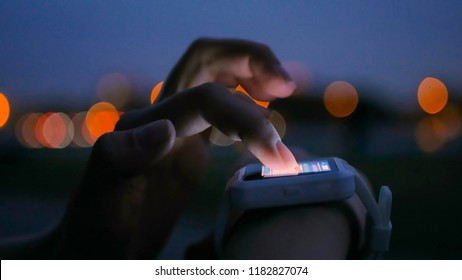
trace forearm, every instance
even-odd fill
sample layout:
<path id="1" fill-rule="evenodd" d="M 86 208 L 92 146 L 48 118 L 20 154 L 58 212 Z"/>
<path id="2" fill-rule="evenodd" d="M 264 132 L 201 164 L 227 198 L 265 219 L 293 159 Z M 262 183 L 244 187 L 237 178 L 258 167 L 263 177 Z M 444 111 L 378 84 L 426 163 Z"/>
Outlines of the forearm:
<path id="1" fill-rule="evenodd" d="M 0 259 L 57 259 L 56 250 L 56 244 L 59 238 L 59 228 L 57 228 L 36 234 L 11 238 L 0 240 Z"/>

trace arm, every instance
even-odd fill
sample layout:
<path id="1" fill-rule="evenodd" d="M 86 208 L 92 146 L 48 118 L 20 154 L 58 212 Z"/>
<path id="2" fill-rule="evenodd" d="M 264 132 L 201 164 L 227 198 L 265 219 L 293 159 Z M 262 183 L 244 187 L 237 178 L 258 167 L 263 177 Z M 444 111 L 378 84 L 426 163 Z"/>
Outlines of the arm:
<path id="1" fill-rule="evenodd" d="M 241 139 L 250 151 L 263 162 L 274 167 L 292 165 L 295 160 L 290 152 L 280 140 L 275 129 L 266 118 L 265 112 L 252 102 L 236 94 L 231 94 L 224 84 L 221 73 L 228 73 L 232 81 L 242 83 L 253 96 L 265 100 L 275 99 L 274 91 L 259 83 L 262 81 L 279 86 L 284 96 L 290 95 L 294 88 L 277 60 L 268 48 L 261 49 L 261 44 L 238 40 L 212 40 L 213 44 L 194 44 L 180 60 L 166 81 L 166 91 L 173 95 L 158 103 L 138 111 L 125 113 L 117 125 L 117 131 L 103 135 L 94 145 L 81 185 L 74 193 L 68 205 L 65 217 L 59 227 L 50 233 L 20 247 L 3 247 L 8 251 L 20 252 L 16 256 L 23 257 L 32 252 L 39 258 L 154 258 L 163 246 L 196 186 L 198 186 L 207 168 L 207 155 L 206 144 L 198 134 L 212 125 L 232 137 Z M 210 64 L 196 63 L 195 57 L 202 58 L 212 53 Z M 197 73 L 216 73 L 199 80 Z M 248 69 L 244 77 L 237 69 Z M 176 140 L 177 136 L 185 137 L 181 144 Z M 237 48 L 239 52 L 231 51 Z"/>

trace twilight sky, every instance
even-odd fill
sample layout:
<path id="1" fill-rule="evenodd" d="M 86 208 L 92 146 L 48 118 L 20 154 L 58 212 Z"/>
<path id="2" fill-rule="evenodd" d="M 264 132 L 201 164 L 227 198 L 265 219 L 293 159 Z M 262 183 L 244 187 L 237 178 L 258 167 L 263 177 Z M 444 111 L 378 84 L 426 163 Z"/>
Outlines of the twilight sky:
<path id="1" fill-rule="evenodd" d="M 414 107 L 417 86 L 424 77 L 433 76 L 440 79 L 450 88 L 457 88 L 459 92 L 449 92 L 449 98 L 462 95 L 462 1 L 294 1 L 215 1 L 209 0 L 197 1 L 123 1 L 119 0 L 69 1 L 60 0 L 26 1 L 0 0 L 0 91 L 8 96 L 12 104 L 52 102 L 54 98 L 66 102 L 90 102 L 94 97 L 98 81 L 109 73 L 119 72 L 135 78 L 137 82 L 149 88 L 165 77 L 189 43 L 198 37 L 236 37 L 259 41 L 269 45 L 282 61 L 299 61 L 312 73 L 314 85 L 322 86 L 336 80 L 346 80 L 354 85 L 359 83 L 375 86 L 386 93 L 385 101 Z"/>

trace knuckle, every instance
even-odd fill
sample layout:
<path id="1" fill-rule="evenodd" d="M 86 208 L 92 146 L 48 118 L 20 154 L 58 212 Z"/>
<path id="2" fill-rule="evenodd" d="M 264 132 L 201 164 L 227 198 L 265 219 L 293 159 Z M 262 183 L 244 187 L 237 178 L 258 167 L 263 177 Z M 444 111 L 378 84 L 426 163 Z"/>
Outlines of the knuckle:
<path id="1" fill-rule="evenodd" d="M 208 82 L 201 85 L 196 88 L 197 92 L 197 95 L 201 98 L 198 100 L 202 100 L 202 102 L 206 102 L 207 103 L 211 101 L 216 100 L 217 96 L 217 93 L 222 93 L 220 92 L 228 91 L 226 87 L 220 84 L 211 82 Z"/>

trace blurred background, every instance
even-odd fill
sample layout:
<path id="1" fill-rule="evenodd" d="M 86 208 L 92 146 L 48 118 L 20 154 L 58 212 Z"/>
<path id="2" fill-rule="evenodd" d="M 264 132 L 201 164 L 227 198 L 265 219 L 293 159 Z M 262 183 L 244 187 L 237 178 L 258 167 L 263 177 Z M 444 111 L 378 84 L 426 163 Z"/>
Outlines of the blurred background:
<path id="1" fill-rule="evenodd" d="M 113 130 L 121 112 L 150 105 L 170 70 L 191 42 L 200 37 L 241 38 L 262 42 L 270 46 L 296 82 L 298 89 L 292 98 L 275 101 L 269 105 L 273 112 L 271 118 L 289 146 L 300 146 L 313 155 L 342 157 L 365 173 L 376 189 L 381 185 L 389 185 L 394 195 L 392 218 L 394 229 L 389 259 L 462 259 L 462 186 L 460 174 L 462 165 L 462 35 L 462 1 L 137 1 L 51 1 L 0 1 L 0 238 L 33 233 L 48 228 L 60 220 L 70 193 L 78 184 L 92 145 L 101 134 Z M 187 243 L 199 239 L 212 229 L 215 211 L 221 191 L 211 186 L 225 185 L 228 169 L 242 152 L 223 138 L 211 138 L 213 167 L 162 253 L 161 258 L 180 258 Z"/>

